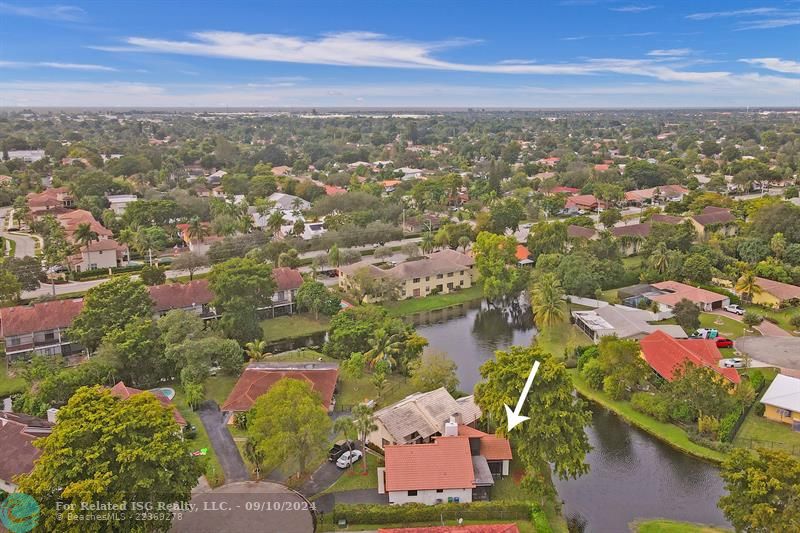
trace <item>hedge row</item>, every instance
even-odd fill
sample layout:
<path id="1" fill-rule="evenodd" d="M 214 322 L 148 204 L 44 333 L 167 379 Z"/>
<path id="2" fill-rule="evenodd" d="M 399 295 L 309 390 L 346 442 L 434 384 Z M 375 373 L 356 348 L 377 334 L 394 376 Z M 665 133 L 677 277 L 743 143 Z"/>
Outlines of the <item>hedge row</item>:
<path id="1" fill-rule="evenodd" d="M 72 272 L 71 277 L 76 281 L 82 281 L 107 278 L 109 269 L 104 268 L 102 269 L 97 269 L 80 272 Z M 125 266 L 112 268 L 111 271 L 112 275 L 125 273 L 136 272 L 140 271 L 144 265 L 133 265 L 131 266 Z"/>
<path id="2" fill-rule="evenodd" d="M 460 518 L 475 520 L 501 519 L 506 520 L 529 520 L 532 515 L 532 507 L 530 503 L 510 501 L 481 501 L 469 503 L 446 503 L 435 505 L 427 505 L 419 503 L 411 503 L 399 505 L 369 504 L 336 504 L 334 508 L 334 520 L 346 519 L 349 524 L 397 524 L 444 520 L 453 520 Z"/>

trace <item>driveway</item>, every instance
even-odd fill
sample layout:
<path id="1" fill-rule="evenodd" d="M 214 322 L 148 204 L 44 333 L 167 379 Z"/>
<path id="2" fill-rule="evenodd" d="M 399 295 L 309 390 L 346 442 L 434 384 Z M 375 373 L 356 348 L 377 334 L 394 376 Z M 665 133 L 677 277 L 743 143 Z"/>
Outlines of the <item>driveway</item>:
<path id="1" fill-rule="evenodd" d="M 208 435 L 224 473 L 226 484 L 242 481 L 249 481 L 250 477 L 237 447 L 226 425 L 223 421 L 222 415 L 215 401 L 207 401 L 202 404 L 198 413 Z"/>
<path id="2" fill-rule="evenodd" d="M 749 336 L 740 338 L 735 341 L 736 349 L 754 359 L 788 370 L 793 374 L 800 371 L 800 338 L 790 337 Z"/>
<path id="3" fill-rule="evenodd" d="M 339 479 L 345 470 L 338 468 L 334 462 L 327 461 L 318 468 L 300 488 L 299 491 L 307 497 L 310 497 L 326 489 Z"/>

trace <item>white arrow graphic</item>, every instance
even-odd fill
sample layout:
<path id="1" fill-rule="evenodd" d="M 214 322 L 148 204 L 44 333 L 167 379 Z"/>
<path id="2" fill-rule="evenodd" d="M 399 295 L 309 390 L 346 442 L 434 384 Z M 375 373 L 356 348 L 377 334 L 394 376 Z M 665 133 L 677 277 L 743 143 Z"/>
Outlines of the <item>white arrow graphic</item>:
<path id="1" fill-rule="evenodd" d="M 532 385 L 532 383 L 540 365 L 539 361 L 535 361 L 521 393 L 520 397 L 513 411 L 507 404 L 505 408 L 507 416 L 508 432 L 519 424 L 530 418 L 526 416 L 523 416 L 519 414 Z"/>

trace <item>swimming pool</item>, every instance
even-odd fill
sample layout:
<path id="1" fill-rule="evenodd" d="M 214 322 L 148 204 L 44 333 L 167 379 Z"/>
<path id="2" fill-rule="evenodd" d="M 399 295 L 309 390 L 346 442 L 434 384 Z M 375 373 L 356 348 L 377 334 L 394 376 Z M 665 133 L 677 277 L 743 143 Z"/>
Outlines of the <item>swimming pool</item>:
<path id="1" fill-rule="evenodd" d="M 175 394 L 175 390 L 171 388 L 167 387 L 160 387 L 162 388 L 158 388 L 150 389 L 150 392 L 155 392 L 157 391 L 164 395 L 167 399 L 171 400 L 174 398 Z"/>

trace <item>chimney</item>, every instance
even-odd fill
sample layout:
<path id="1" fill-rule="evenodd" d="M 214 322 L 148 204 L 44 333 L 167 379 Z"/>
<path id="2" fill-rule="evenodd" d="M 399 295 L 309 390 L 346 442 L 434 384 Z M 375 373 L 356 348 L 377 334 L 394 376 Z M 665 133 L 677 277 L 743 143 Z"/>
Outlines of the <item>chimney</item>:
<path id="1" fill-rule="evenodd" d="M 3 404 L 2 411 L 5 412 L 13 412 L 12 403 L 12 399 L 9 397 L 3 399 Z"/>
<path id="2" fill-rule="evenodd" d="M 451 416 L 448 422 L 445 423 L 444 428 L 444 436 L 447 437 L 458 436 L 458 425 L 454 417 Z"/>
<path id="3" fill-rule="evenodd" d="M 55 424 L 57 421 L 57 414 L 59 410 L 58 408 L 49 408 L 47 411 L 47 418 L 48 422 Z"/>

